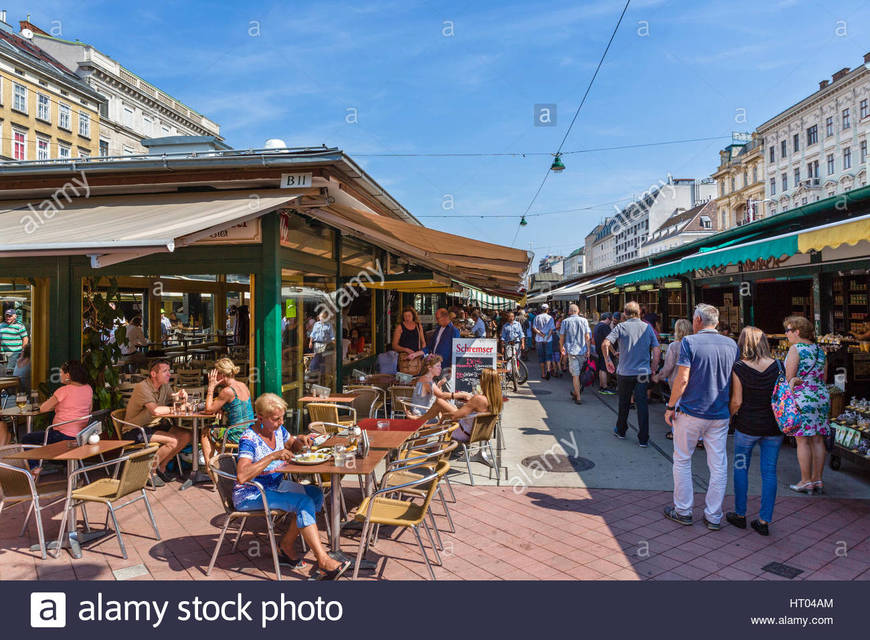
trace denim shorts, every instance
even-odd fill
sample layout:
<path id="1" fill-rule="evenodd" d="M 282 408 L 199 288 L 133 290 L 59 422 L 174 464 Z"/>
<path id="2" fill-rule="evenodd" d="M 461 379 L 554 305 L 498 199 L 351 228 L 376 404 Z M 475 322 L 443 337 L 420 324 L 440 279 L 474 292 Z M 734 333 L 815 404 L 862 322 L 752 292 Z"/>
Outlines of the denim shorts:
<path id="1" fill-rule="evenodd" d="M 549 340 L 544 342 L 536 342 L 536 346 L 538 358 L 540 362 L 544 362 L 552 360 L 553 355 L 552 344 Z"/>

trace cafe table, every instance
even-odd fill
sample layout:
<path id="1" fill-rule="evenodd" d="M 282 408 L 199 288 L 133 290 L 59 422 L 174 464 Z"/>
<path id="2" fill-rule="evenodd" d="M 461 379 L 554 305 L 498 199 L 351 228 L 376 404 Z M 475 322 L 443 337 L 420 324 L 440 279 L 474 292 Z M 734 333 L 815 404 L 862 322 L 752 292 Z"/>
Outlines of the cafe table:
<path id="1" fill-rule="evenodd" d="M 167 414 L 162 414 L 160 417 L 179 421 L 178 426 L 182 428 L 189 428 L 181 424 L 180 420 L 190 420 L 192 424 L 192 469 L 188 477 L 179 489 L 181 491 L 185 490 L 196 484 L 211 482 L 209 475 L 199 470 L 199 442 L 200 420 L 217 418 L 217 414 L 213 414 L 201 412 L 174 412 Z"/>
<path id="2" fill-rule="evenodd" d="M 403 431 L 416 432 L 423 424 L 423 419 L 389 419 L 365 418 L 358 421 L 357 426 L 364 430 L 383 431 Z M 377 423 L 387 423 L 387 427 L 383 428 L 379 427 Z"/>
<path id="3" fill-rule="evenodd" d="M 19 409 L 17 406 L 4 409 L 0 409 L 0 418 L 7 417 L 11 418 L 17 423 L 17 418 L 25 418 L 26 432 L 29 433 L 32 431 L 32 421 L 35 416 L 51 413 L 51 411 L 42 411 L 37 408 L 36 410 L 24 409 L 26 410 Z"/>
<path id="4" fill-rule="evenodd" d="M 348 559 L 340 550 L 341 523 L 340 518 L 340 485 L 342 477 L 346 475 L 370 476 L 391 451 L 398 448 L 411 436 L 413 431 L 372 431 L 368 433 L 370 445 L 368 455 L 363 458 L 354 458 L 354 466 L 336 466 L 333 459 L 316 465 L 306 465 L 290 462 L 278 467 L 276 471 L 285 474 L 310 474 L 329 475 L 331 484 L 330 497 L 330 549 L 332 557 L 341 561 Z M 331 446 L 347 444 L 348 438 L 344 436 L 333 436 L 322 446 Z M 372 564 L 360 568 L 373 568 Z"/>
<path id="5" fill-rule="evenodd" d="M 127 446 L 134 444 L 134 440 L 101 440 L 97 443 L 78 446 L 75 440 L 64 440 L 48 445 L 28 449 L 3 457 L 9 459 L 41 461 L 66 461 L 68 475 L 74 471 L 76 463 L 94 457 L 122 449 Z M 63 543 L 63 547 L 69 547 L 71 555 L 78 560 L 82 557 L 81 545 L 112 533 L 107 529 L 100 531 L 90 531 L 85 518 L 85 524 L 87 532 L 80 534 L 75 531 L 75 518 L 74 509 L 70 508 L 69 517 L 71 531 Z M 57 549 L 57 541 L 52 541 L 47 544 L 47 549 Z M 30 547 L 32 551 L 39 551 L 39 544 Z"/>

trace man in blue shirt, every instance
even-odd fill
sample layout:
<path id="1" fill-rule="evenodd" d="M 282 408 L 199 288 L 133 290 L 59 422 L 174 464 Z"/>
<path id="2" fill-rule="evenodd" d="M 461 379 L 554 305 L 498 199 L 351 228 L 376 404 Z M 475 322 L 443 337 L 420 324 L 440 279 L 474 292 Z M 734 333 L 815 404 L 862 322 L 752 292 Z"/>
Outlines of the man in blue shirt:
<path id="1" fill-rule="evenodd" d="M 532 323 L 532 331 L 534 336 L 537 353 L 541 369 L 541 377 L 545 380 L 549 380 L 552 366 L 552 336 L 555 330 L 555 324 L 553 319 L 548 313 L 548 306 L 546 303 L 541 305 L 541 313 L 537 314 Z"/>
<path id="2" fill-rule="evenodd" d="M 475 309 L 472 313 L 472 316 L 474 320 L 472 331 L 472 337 L 479 338 L 486 338 L 486 327 L 479 310 Z"/>
<path id="3" fill-rule="evenodd" d="M 653 329 L 640 318 L 640 308 L 637 302 L 631 301 L 626 304 L 622 316 L 625 320 L 615 326 L 602 344 L 606 366 L 609 373 L 617 373 L 618 417 L 614 433 L 617 438 L 624 439 L 628 426 L 627 422 L 633 393 L 638 416 L 638 441 L 641 448 L 648 447 L 649 431 L 649 420 L 647 400 L 647 387 L 652 374 L 657 368 L 661 350 Z M 614 366 L 611 353 L 615 344 L 619 355 L 618 368 Z"/>
<path id="4" fill-rule="evenodd" d="M 694 335 L 683 337 L 677 362 L 678 369 L 665 415 L 666 422 L 673 427 L 674 452 L 673 456 L 674 504 L 665 508 L 665 517 L 684 525 L 691 525 L 694 499 L 691 458 L 699 439 L 703 438 L 710 474 L 703 520 L 710 530 L 719 530 L 727 481 L 727 455 L 726 446 L 730 415 L 729 406 L 732 369 L 739 357 L 739 350 L 733 339 L 720 335 L 716 329 L 719 319 L 718 309 L 710 305 L 698 304 L 693 315 Z"/>
<path id="5" fill-rule="evenodd" d="M 569 316 L 563 320 L 560 329 L 560 351 L 563 356 L 567 356 L 569 365 L 569 371 L 573 379 L 573 389 L 572 396 L 576 404 L 582 404 L 581 396 L 582 388 L 580 381 L 580 376 L 586 362 L 591 343 L 591 331 L 587 320 L 579 315 L 579 307 L 575 304 L 569 304 Z"/>
<path id="6" fill-rule="evenodd" d="M 506 315 L 506 320 L 501 330 L 500 337 L 502 344 L 502 353 L 507 361 L 508 352 L 507 345 L 510 345 L 518 359 L 521 353 L 525 350 L 525 338 L 521 323 L 515 320 L 515 316 L 514 312 L 510 311 Z M 512 360 L 507 362 L 507 367 L 511 366 Z"/>
<path id="7" fill-rule="evenodd" d="M 434 332 L 425 348 L 408 356 L 412 359 L 416 357 L 433 353 L 440 355 L 445 364 L 443 369 L 448 370 L 452 362 L 452 347 L 454 338 L 459 338 L 460 334 L 459 330 L 451 322 L 450 316 L 446 308 L 439 308 L 435 315 L 438 326 Z"/>

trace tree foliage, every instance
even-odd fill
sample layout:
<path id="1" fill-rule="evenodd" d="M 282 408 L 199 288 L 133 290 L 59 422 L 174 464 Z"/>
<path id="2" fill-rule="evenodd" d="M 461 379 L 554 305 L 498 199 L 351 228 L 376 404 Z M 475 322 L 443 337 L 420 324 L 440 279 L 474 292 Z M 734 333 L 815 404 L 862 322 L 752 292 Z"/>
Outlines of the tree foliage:
<path id="1" fill-rule="evenodd" d="M 82 363 L 86 370 L 95 393 L 95 403 L 99 409 L 114 409 L 122 407 L 122 400 L 119 389 L 119 381 L 118 370 L 112 366 L 122 357 L 120 346 L 126 343 L 126 328 L 121 322 L 123 314 L 120 308 L 120 297 L 116 279 L 111 278 L 107 289 L 99 290 L 95 279 L 87 279 L 84 284 L 83 307 Z M 113 328 L 115 340 L 111 341 Z"/>

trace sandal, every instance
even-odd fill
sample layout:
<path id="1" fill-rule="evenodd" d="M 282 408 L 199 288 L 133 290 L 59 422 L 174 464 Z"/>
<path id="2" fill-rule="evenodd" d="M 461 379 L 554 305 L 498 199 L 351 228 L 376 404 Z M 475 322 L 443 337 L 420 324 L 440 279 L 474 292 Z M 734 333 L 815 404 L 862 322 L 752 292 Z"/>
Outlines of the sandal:
<path id="1" fill-rule="evenodd" d="M 667 432 L 665 437 L 669 440 L 673 440 L 673 433 L 674 432 L 670 431 L 668 432 Z"/>
<path id="2" fill-rule="evenodd" d="M 306 565 L 304 558 L 292 558 L 287 553 L 282 550 L 279 550 L 278 558 L 279 560 L 279 565 L 293 569 L 303 569 Z"/>
<path id="3" fill-rule="evenodd" d="M 336 568 L 330 571 L 324 571 L 320 568 L 318 575 L 313 578 L 309 578 L 309 580 L 322 581 L 332 581 L 336 580 L 342 576 L 353 563 L 349 560 L 345 560 Z"/>
<path id="4" fill-rule="evenodd" d="M 696 445 L 698 449 L 704 449 L 704 446 L 703 441 L 698 441 L 697 445 Z"/>

